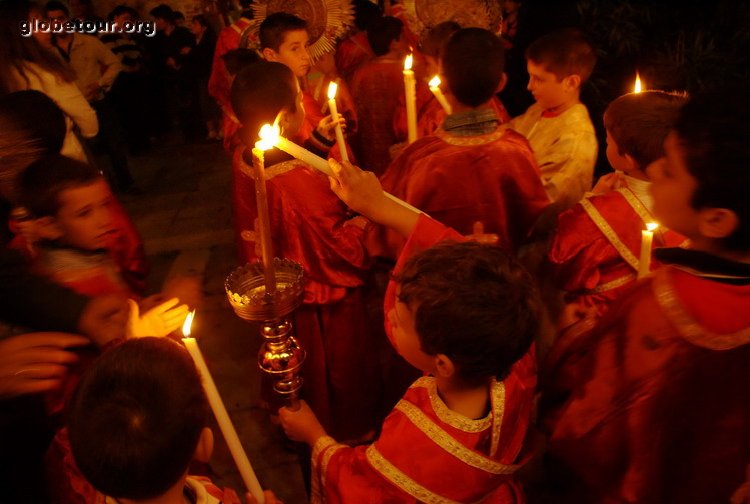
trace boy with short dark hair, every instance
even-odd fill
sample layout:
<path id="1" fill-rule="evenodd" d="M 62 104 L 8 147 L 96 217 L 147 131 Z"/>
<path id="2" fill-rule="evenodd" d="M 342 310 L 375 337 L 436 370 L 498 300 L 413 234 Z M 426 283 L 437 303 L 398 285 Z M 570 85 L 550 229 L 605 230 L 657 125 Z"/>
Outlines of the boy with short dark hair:
<path id="1" fill-rule="evenodd" d="M 208 462 L 213 448 L 213 436 L 208 424 L 209 409 L 201 384 L 201 379 L 190 356 L 179 343 L 164 338 L 144 338 L 126 342 L 102 355 L 83 378 L 71 402 L 68 415 L 68 432 L 75 464 L 98 491 L 96 502 L 140 503 L 166 503 L 187 500 L 196 504 L 239 504 L 240 500 L 232 489 L 220 490 L 208 478 L 188 476 L 188 468 L 191 461 Z M 268 492 L 269 502 L 277 500 Z"/>
<path id="2" fill-rule="evenodd" d="M 582 309 L 595 308 L 598 316 L 603 315 L 611 304 L 635 281 L 638 270 L 642 236 L 640 232 L 657 219 L 652 214 L 652 199 L 649 193 L 651 183 L 646 170 L 664 155 L 663 142 L 676 120 L 679 110 L 686 100 L 685 96 L 659 91 L 625 94 L 610 103 L 604 115 L 604 122 L 607 129 L 607 158 L 616 172 L 596 185 L 612 189 L 604 193 L 584 198 L 576 205 L 559 216 L 557 229 L 547 255 L 551 268 L 552 278 L 557 287 L 566 292 L 566 303 L 579 305 Z M 661 226 L 655 233 L 654 246 L 678 246 L 685 238 Z"/>
<path id="3" fill-rule="evenodd" d="M 549 202 L 540 180 L 540 175 L 527 141 L 520 134 L 500 128 L 498 119 L 490 104 L 505 78 L 503 71 L 504 51 L 501 40 L 489 31 L 477 28 L 468 28 L 456 32 L 447 42 L 441 61 L 445 84 L 448 90 L 446 96 L 454 110 L 435 134 L 418 140 L 406 148 L 392 163 L 382 178 L 383 188 L 462 234 L 470 234 L 476 222 L 483 223 L 486 232 L 499 235 L 501 246 L 513 252 L 517 251 L 535 221 Z M 396 258 L 404 239 L 380 227 L 371 241 L 371 253 Z"/>
<path id="4" fill-rule="evenodd" d="M 346 207 L 331 193 L 327 178 L 308 165 L 275 148 L 265 152 L 265 171 L 272 243 L 275 255 L 300 262 L 304 270 L 306 279 L 304 302 L 294 313 L 297 336 L 308 355 L 303 371 L 305 382 L 303 394 L 327 427 L 345 439 L 355 439 L 368 434 L 376 423 L 378 372 L 373 328 L 363 302 L 363 287 L 369 266 L 369 259 L 363 243 L 365 220 L 360 217 L 351 218 Z M 249 149 L 255 142 L 261 126 L 278 118 L 282 134 L 292 138 L 303 125 L 305 115 L 298 80 L 287 66 L 275 62 L 261 61 L 242 70 L 235 78 L 232 88 L 232 106 L 243 126 L 242 138 L 247 150 L 237 149 L 234 176 L 235 192 L 234 196 L 235 214 L 244 260 L 251 262 L 258 259 L 259 233 L 255 226 L 256 207 L 253 174 Z"/>
<path id="5" fill-rule="evenodd" d="M 379 175 L 387 168 L 390 159 L 389 148 L 398 141 L 392 127 L 394 111 L 398 106 L 400 97 L 404 95 L 403 74 L 403 60 L 409 50 L 402 35 L 403 23 L 396 18 L 384 16 L 370 26 L 367 33 L 375 58 L 363 64 L 354 74 L 351 80 L 351 92 L 358 114 L 358 130 L 354 143 L 357 156 L 363 166 Z"/>
<path id="6" fill-rule="evenodd" d="M 384 422 L 380 436 L 372 445 L 348 447 L 329 437 L 305 404 L 297 413 L 283 408 L 280 413 L 286 434 L 313 447 L 313 501 L 370 503 L 383 502 L 523 502 L 523 493 L 512 475 L 529 456 L 526 444 L 533 406 L 535 371 L 532 343 L 539 328 L 541 304 L 528 274 L 503 250 L 474 243 L 436 243 L 445 238 L 463 240 L 459 234 L 422 215 L 417 215 L 385 198 L 374 175 L 349 166 L 333 167 L 338 176 L 331 186 L 352 208 L 385 225 L 393 225 L 400 233 L 411 234 L 386 298 L 389 335 L 400 356 L 428 375 L 415 381 Z M 352 177 L 364 179 L 373 191 L 368 195 L 350 193 Z M 433 246 L 414 255 L 419 248 Z"/>
<path id="7" fill-rule="evenodd" d="M 597 58 L 592 47 L 578 30 L 564 29 L 543 36 L 528 47 L 526 54 L 529 83 L 527 87 L 537 101 L 526 112 L 510 121 L 506 126 L 519 132 L 528 139 L 542 174 L 542 179 L 548 195 L 562 210 L 568 208 L 580 200 L 591 187 L 595 162 L 597 157 L 597 143 L 594 128 L 586 108 L 580 101 L 580 90 L 591 74 Z"/>
<path id="8" fill-rule="evenodd" d="M 673 130 L 664 143 L 665 157 L 650 168 L 653 214 L 660 223 L 688 237 L 689 248 L 657 248 L 654 256 L 666 265 L 638 285 L 613 308 L 594 330 L 581 336 L 551 361 L 544 419 L 550 436 L 549 451 L 561 483 L 566 496 L 575 502 L 680 502 L 703 503 L 728 502 L 735 491 L 748 484 L 746 470 L 750 455 L 750 405 L 747 394 L 747 370 L 750 365 L 750 239 L 750 202 L 745 191 L 750 184 L 750 129 L 747 124 L 750 102 L 745 89 L 739 88 L 695 95 L 683 108 Z"/>

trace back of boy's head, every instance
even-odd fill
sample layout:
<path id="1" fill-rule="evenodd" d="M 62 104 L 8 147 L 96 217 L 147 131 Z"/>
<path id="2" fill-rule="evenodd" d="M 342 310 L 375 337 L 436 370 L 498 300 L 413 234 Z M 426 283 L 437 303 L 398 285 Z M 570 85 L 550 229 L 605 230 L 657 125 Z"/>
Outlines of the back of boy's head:
<path id="1" fill-rule="evenodd" d="M 466 28 L 458 31 L 449 38 L 444 47 L 441 57 L 441 70 L 452 93 L 459 102 L 467 106 L 476 107 L 490 100 L 497 91 L 503 75 L 505 60 L 505 51 L 499 37 L 487 30 L 479 28 Z"/>
<path id="2" fill-rule="evenodd" d="M 382 10 L 375 4 L 367 0 L 353 0 L 353 4 L 355 11 L 355 15 L 354 22 L 357 29 L 361 31 L 367 31 L 370 27 L 375 22 L 383 16 Z"/>
<path id="3" fill-rule="evenodd" d="M 478 383 L 492 377 L 503 380 L 513 364 L 527 352 L 539 329 L 541 312 L 539 297 L 529 275 L 508 253 L 498 248 L 468 242 L 437 245 L 413 257 L 395 279 L 400 284 L 399 300 L 408 306 L 414 315 L 415 325 L 422 351 L 430 355 L 443 354 L 449 357 L 457 368 L 459 378 L 466 383 Z"/>
<path id="4" fill-rule="evenodd" d="M 734 87 L 699 94 L 689 100 L 681 110 L 675 126 L 675 130 L 685 154 L 688 171 L 698 182 L 691 201 L 693 208 L 725 208 L 733 211 L 739 219 L 738 228 L 728 237 L 722 240 L 722 246 L 730 251 L 750 252 L 750 199 L 747 194 L 750 183 L 750 107 L 750 98 L 745 87 Z"/>
<path id="5" fill-rule="evenodd" d="M 233 76 L 240 72 L 245 67 L 257 62 L 261 59 L 257 52 L 251 49 L 242 48 L 238 48 L 229 51 L 222 55 L 222 59 L 229 74 Z"/>
<path id="6" fill-rule="evenodd" d="M 604 126 L 617 145 L 620 155 L 630 155 L 638 164 L 640 169 L 644 169 L 649 165 L 664 155 L 664 141 L 669 132 L 673 128 L 678 116 L 680 108 L 686 103 L 687 98 L 684 94 L 672 93 L 655 90 L 651 90 L 638 93 L 630 93 L 619 97 L 610 103 L 604 114 Z"/>
<path id="7" fill-rule="evenodd" d="M 461 29 L 460 25 L 454 21 L 445 21 L 433 27 L 425 34 L 420 42 L 420 49 L 423 54 L 438 59 L 447 40 L 456 32 Z"/>
<path id="8" fill-rule="evenodd" d="M 102 179 L 101 173 L 93 167 L 85 163 L 58 154 L 54 154 L 39 159 L 30 164 L 21 174 L 18 181 L 18 190 L 21 204 L 35 217 L 55 216 L 60 208 L 60 195 L 64 190 L 82 187 Z"/>
<path id="9" fill-rule="evenodd" d="M 287 66 L 279 62 L 259 61 L 244 68 L 236 75 L 232 85 L 231 94 L 231 103 L 236 116 L 245 129 L 254 138 L 262 125 L 266 123 L 273 123 L 278 113 L 285 109 L 292 113 L 296 111 L 297 86 L 295 76 Z"/>
<path id="10" fill-rule="evenodd" d="M 154 8 L 150 11 L 150 15 L 155 18 L 161 19 L 169 23 L 174 23 L 174 11 L 169 5 L 165 4 L 160 4 Z"/>
<path id="11" fill-rule="evenodd" d="M 539 38 L 528 47 L 525 54 L 526 58 L 536 64 L 543 66 L 546 71 L 554 74 L 559 81 L 571 75 L 579 75 L 582 84 L 588 80 L 596 63 L 597 58 L 594 50 L 582 32 L 576 29 L 567 28 L 552 32 Z"/>
<path id="12" fill-rule="evenodd" d="M 83 377 L 69 406 L 68 425 L 71 446 L 75 461 L 83 474 L 97 490 L 112 497 L 142 500 L 153 498 L 163 494 L 178 481 L 186 471 L 195 451 L 203 428 L 207 426 L 208 410 L 199 375 L 188 352 L 174 341 L 164 338 L 149 338 L 132 339 L 103 354 Z"/>
<path id="13" fill-rule="evenodd" d="M 260 50 L 268 48 L 278 52 L 285 39 L 287 33 L 293 31 L 307 30 L 307 22 L 304 20 L 292 14 L 284 12 L 278 12 L 270 15 L 264 19 L 260 26 L 259 33 Z"/>
<path id="14" fill-rule="evenodd" d="M 383 56 L 389 52 L 391 43 L 401 37 L 403 30 L 403 22 L 395 17 L 388 16 L 384 16 L 372 23 L 367 32 L 367 38 L 373 52 L 377 56 Z"/>

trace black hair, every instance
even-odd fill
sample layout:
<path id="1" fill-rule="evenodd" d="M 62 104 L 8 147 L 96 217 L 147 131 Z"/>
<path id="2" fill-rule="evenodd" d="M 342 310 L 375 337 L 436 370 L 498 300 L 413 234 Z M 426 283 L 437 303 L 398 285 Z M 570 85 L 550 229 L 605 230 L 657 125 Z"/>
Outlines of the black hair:
<path id="1" fill-rule="evenodd" d="M 70 403 L 67 417 L 71 449 L 76 463 L 85 477 L 97 490 L 112 497 L 139 500 L 151 499 L 163 494 L 182 477 L 194 455 L 202 430 L 208 425 L 208 410 L 199 375 L 188 352 L 179 344 L 167 338 L 146 337 L 127 341 L 121 345 L 102 354 L 83 377 Z"/>
<path id="2" fill-rule="evenodd" d="M 407 305 L 414 315 L 415 325 L 422 351 L 430 355 L 445 354 L 456 366 L 459 379 L 468 384 L 477 384 L 493 376 L 501 380 L 508 374 L 512 365 L 528 351 L 540 328 L 541 302 L 531 278 L 509 253 L 501 249 L 471 242 L 459 243 L 443 243 L 428 249 L 411 258 L 395 280 L 399 285 L 399 300 Z"/>
<path id="3" fill-rule="evenodd" d="M 257 52 L 251 49 L 241 48 L 233 49 L 222 55 L 222 59 L 229 74 L 231 75 L 235 75 L 240 72 L 243 68 L 257 62 L 261 59 Z"/>
<path id="4" fill-rule="evenodd" d="M 466 28 L 458 31 L 450 37 L 444 47 L 441 59 L 441 68 L 451 92 L 460 103 L 472 107 L 476 107 L 486 102 L 494 96 L 502 79 L 505 61 L 505 52 L 500 38 L 488 31 L 480 28 Z"/>
<path id="5" fill-rule="evenodd" d="M 49 0 L 45 5 L 45 11 L 48 12 L 55 10 L 60 10 L 64 12 L 66 16 L 70 16 L 70 12 L 68 7 L 65 3 L 58 0 Z"/>
<path id="6" fill-rule="evenodd" d="M 270 15 L 264 19 L 260 26 L 259 33 L 260 49 L 269 48 L 277 52 L 283 43 L 287 32 L 294 31 L 307 30 L 308 26 L 306 21 L 292 14 L 284 12 L 278 12 Z"/>
<path id="7" fill-rule="evenodd" d="M 293 73 L 287 66 L 280 63 L 261 60 L 244 68 L 235 76 L 231 90 L 231 102 L 235 115 L 242 124 L 244 129 L 249 132 L 251 138 L 255 139 L 261 126 L 266 123 L 273 123 L 280 111 L 287 110 L 291 112 L 296 112 L 297 84 Z"/>
<path id="8" fill-rule="evenodd" d="M 367 38 L 371 48 L 376 56 L 381 56 L 388 53 L 392 42 L 399 39 L 402 35 L 404 27 L 402 21 L 394 17 L 388 16 L 383 16 L 372 24 L 367 31 Z"/>
<path id="9" fill-rule="evenodd" d="M 108 14 L 107 18 L 109 21 L 113 21 L 115 17 L 125 14 L 129 14 L 135 19 L 139 16 L 136 10 L 128 6 L 124 5 L 118 5 Z"/>
<path id="10" fill-rule="evenodd" d="M 160 4 L 152 9 L 150 12 L 150 15 L 155 18 L 161 19 L 168 22 L 172 24 L 174 23 L 174 12 L 170 6 L 166 4 Z"/>
<path id="11" fill-rule="evenodd" d="M 596 63 L 597 58 L 593 48 L 588 40 L 580 30 L 569 28 L 565 28 L 550 33 L 539 38 L 528 47 L 525 54 L 527 59 L 544 67 L 546 71 L 555 74 L 558 81 L 570 75 L 578 75 L 581 79 L 581 83 L 586 82 L 590 76 Z"/>
<path id="12" fill-rule="evenodd" d="M 357 29 L 361 31 L 368 31 L 371 25 L 384 15 L 380 7 L 367 0 L 354 0 L 353 4 L 355 11 L 355 15 L 354 22 Z"/>
<path id="13" fill-rule="evenodd" d="M 21 173 L 18 183 L 18 189 L 21 204 L 35 217 L 53 216 L 57 214 L 60 209 L 60 194 L 65 190 L 88 185 L 102 178 L 101 172 L 86 163 L 57 154 L 51 154 L 33 162 Z"/>

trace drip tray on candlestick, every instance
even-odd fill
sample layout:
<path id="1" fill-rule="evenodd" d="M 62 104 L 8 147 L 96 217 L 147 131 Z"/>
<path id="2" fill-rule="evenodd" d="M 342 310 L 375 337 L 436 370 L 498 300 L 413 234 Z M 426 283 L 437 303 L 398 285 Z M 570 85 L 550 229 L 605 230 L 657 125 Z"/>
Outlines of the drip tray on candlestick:
<path id="1" fill-rule="evenodd" d="M 274 258 L 274 263 L 276 283 L 276 291 L 274 295 L 267 295 L 264 283 L 264 270 L 261 262 L 250 263 L 238 268 L 229 274 L 225 282 L 225 290 L 230 303 L 238 316 L 244 320 L 253 321 L 261 321 L 276 320 L 289 314 L 302 303 L 303 295 L 303 270 L 300 264 L 288 259 Z"/>

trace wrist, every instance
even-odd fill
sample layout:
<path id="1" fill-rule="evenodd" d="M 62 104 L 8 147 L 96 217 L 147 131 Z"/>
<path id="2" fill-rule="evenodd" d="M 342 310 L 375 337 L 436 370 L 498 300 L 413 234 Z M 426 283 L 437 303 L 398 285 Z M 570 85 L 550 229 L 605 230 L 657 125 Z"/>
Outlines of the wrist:
<path id="1" fill-rule="evenodd" d="M 320 424 L 317 424 L 309 433 L 305 440 L 306 444 L 312 447 L 322 438 L 327 437 L 327 433 Z"/>

